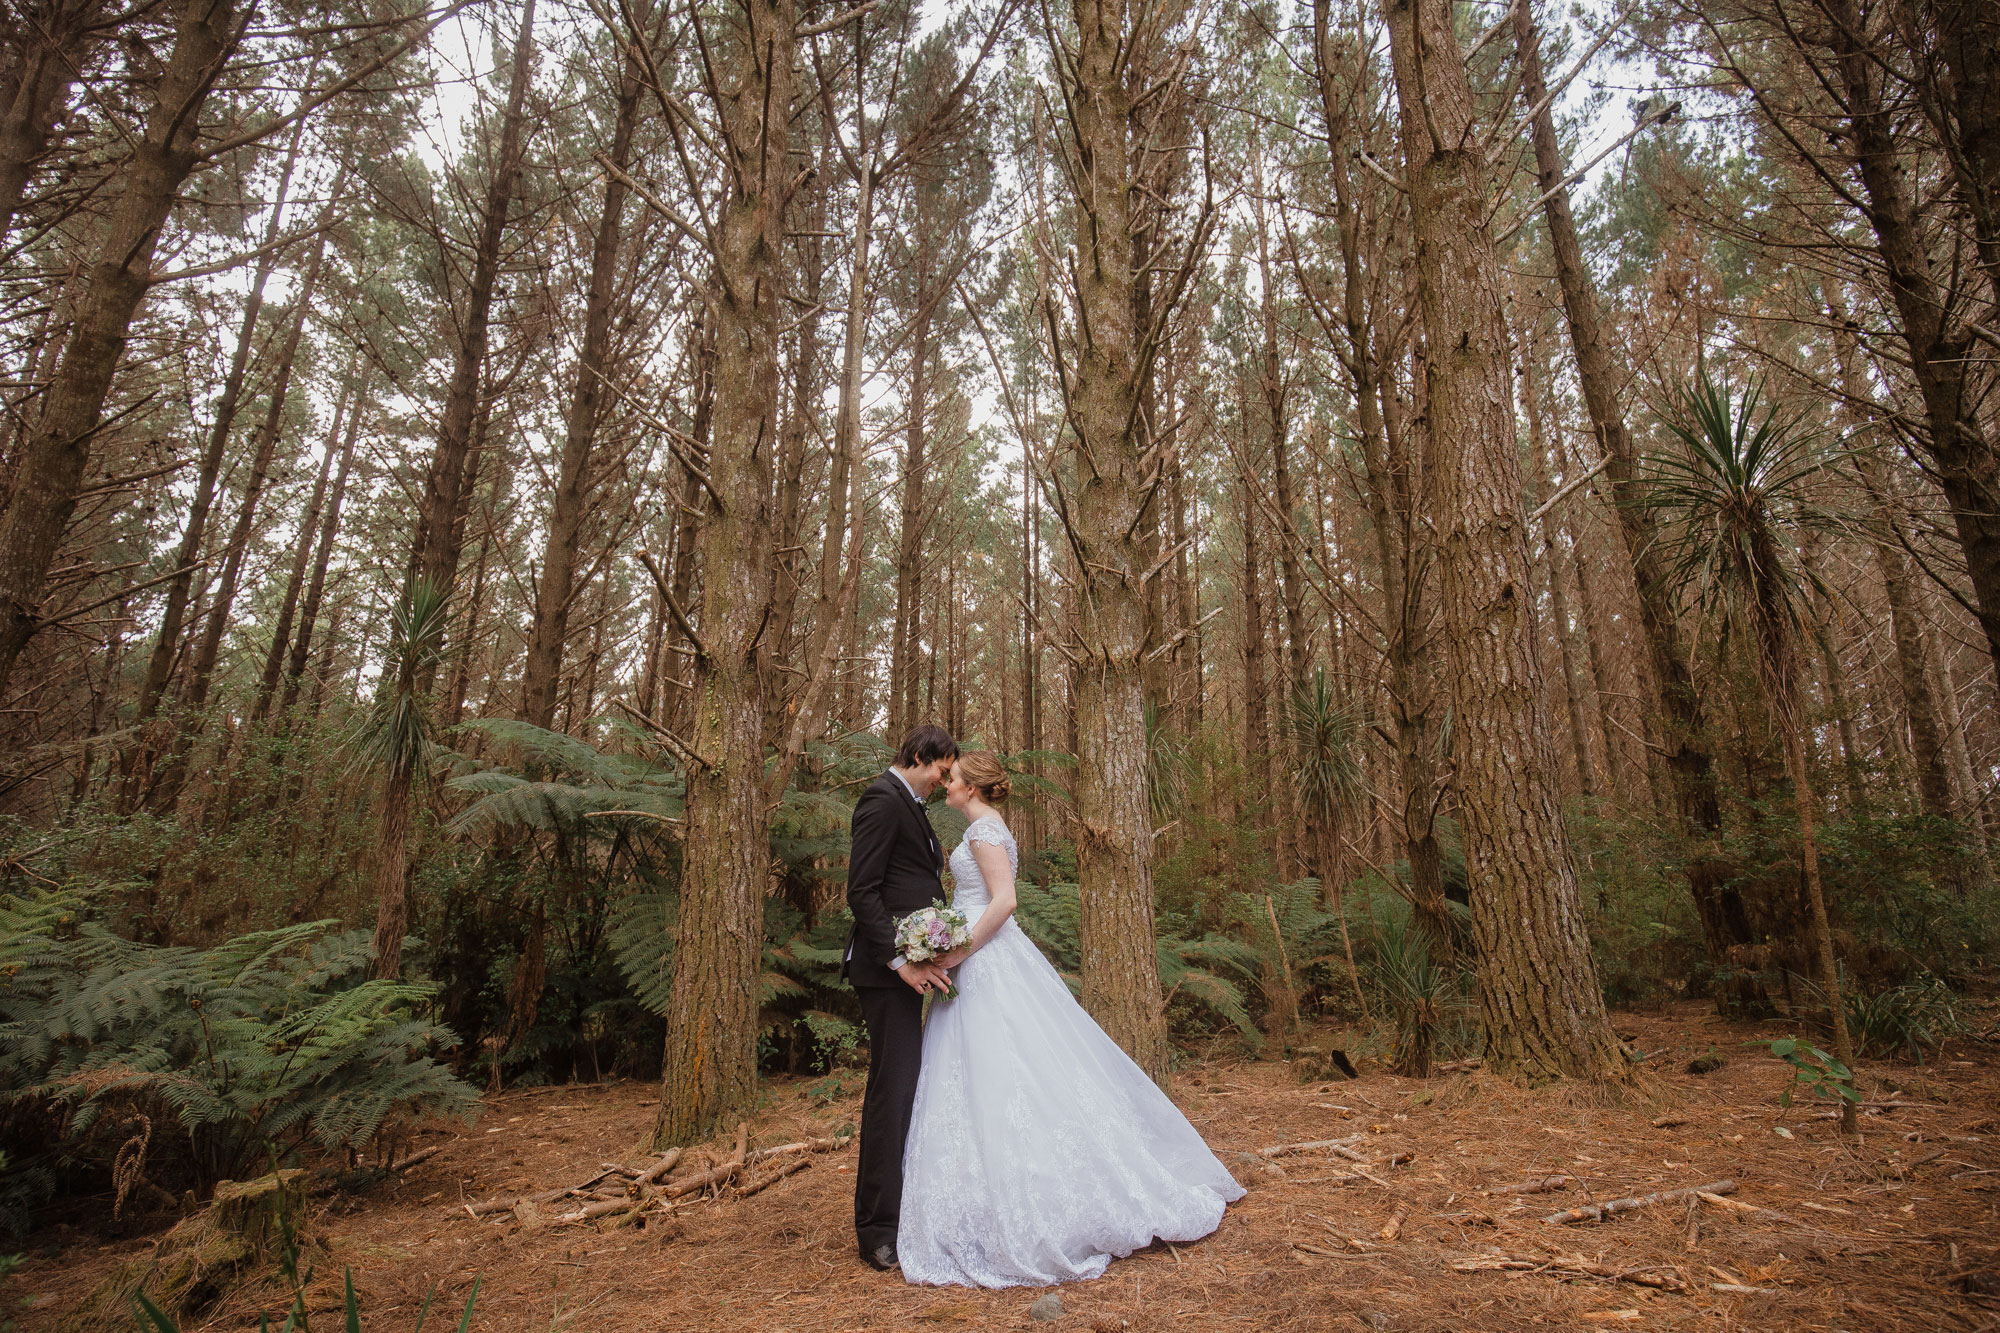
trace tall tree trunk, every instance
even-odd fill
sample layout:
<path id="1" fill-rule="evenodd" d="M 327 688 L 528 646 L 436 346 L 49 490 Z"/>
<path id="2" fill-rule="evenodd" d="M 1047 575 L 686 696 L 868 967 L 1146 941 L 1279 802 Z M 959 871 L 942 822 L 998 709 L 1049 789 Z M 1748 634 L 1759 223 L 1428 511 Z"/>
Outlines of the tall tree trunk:
<path id="1" fill-rule="evenodd" d="M 1529 592 L 1531 580 L 1514 425 L 1506 330 L 1490 223 L 1491 197 L 1464 61 L 1445 0 L 1388 0 L 1386 7 L 1406 158 L 1415 265 L 1426 333 L 1430 445 L 1426 469 L 1434 499 L 1448 681 L 1453 699 L 1457 781 L 1475 929 L 1480 946 L 1480 992 L 1489 1056 L 1496 1067 L 1535 1076 L 1579 1076 L 1625 1082 L 1631 1073 L 1608 1019 L 1578 901 L 1575 871 L 1560 811 Z"/>
<path id="2" fill-rule="evenodd" d="M 2000 670 L 2000 460 L 1979 413 L 1983 395 L 1975 369 L 1974 334 L 1951 320 L 1952 299 L 1935 276 L 1930 250 L 1920 230 L 1905 154 L 1897 151 L 1893 113 L 1882 90 L 1886 73 L 1870 36 L 1870 26 L 1853 0 L 1821 0 L 1829 21 L 1823 30 L 1844 96 L 1851 142 L 1865 200 L 1863 212 L 1872 228 L 1928 426 L 1928 452 L 1952 514 L 1988 651 Z M 2000 146 L 1994 146 L 1992 165 L 2000 165 Z"/>
<path id="3" fill-rule="evenodd" d="M 725 187 L 717 208 L 710 299 L 716 326 L 715 407 L 708 473 L 720 503 L 699 537 L 704 588 L 698 622 L 685 804 L 684 867 L 669 1000 L 662 1098 L 654 1139 L 663 1145 L 699 1138 L 751 1108 L 755 1101 L 758 988 L 770 846 L 764 775 L 762 640 L 773 597 L 772 473 L 779 414 L 779 322 L 797 19 L 795 0 L 746 0 L 739 14 L 713 21 Z"/>
<path id="4" fill-rule="evenodd" d="M 861 420 L 867 314 L 871 297 L 869 282 L 878 163 L 864 136 L 861 146 L 857 202 L 851 249 L 848 298 L 843 335 L 842 364 L 819 574 L 819 592 L 815 610 L 815 624 L 809 659 L 817 662 L 827 651 L 827 637 L 836 636 L 836 655 L 845 648 L 838 590 L 844 543 L 851 543 L 858 549 L 861 539 L 858 506 L 851 504 L 852 476 L 861 451 Z M 841 717 L 850 724 L 855 721 L 843 700 Z M 857 123 L 865 129 L 866 112 L 857 115 Z M 849 533 L 851 508 L 853 532 Z"/>
<path id="5" fill-rule="evenodd" d="M 895 617 L 892 629 L 890 699 L 890 734 L 893 742 L 917 722 L 914 706 L 922 628 L 919 612 L 923 590 L 924 535 L 928 525 L 925 496 L 928 395 L 931 308 L 920 309 L 911 337 L 909 392 L 907 398 L 908 421 L 902 483 L 898 547 L 895 574 Z"/>
<path id="6" fill-rule="evenodd" d="M 1935 54 L 1947 76 L 1919 85 L 1926 95 L 1926 107 L 1940 131 L 1959 188 L 1956 201 L 1971 218 L 1980 265 L 1985 270 L 1995 306 L 2000 306 L 2000 15 L 1987 0 L 1931 0 L 1891 12 L 1898 20 L 1906 14 L 1918 21 L 1909 43 L 1914 53 Z"/>
<path id="7" fill-rule="evenodd" d="M 1556 527 L 1553 514 L 1544 521 L 1542 542 L 1553 626 L 1565 690 L 1566 708 L 1579 793 L 1586 798 L 1594 797 L 1596 788 L 1589 744 L 1588 714 L 1578 661 L 1575 654 L 1561 556 L 1555 538 Z M 1539 353 L 1530 315 L 1522 321 L 1520 394 L 1530 435 L 1530 448 L 1537 491 L 1542 496 L 1551 495 L 1548 450 L 1537 369 Z"/>
<path id="8" fill-rule="evenodd" d="M 684 459 L 670 582 L 673 604 L 685 610 L 690 607 L 701 531 L 712 509 L 710 493 L 688 461 Z M 716 322 L 705 301 L 696 314 L 693 331 L 694 355 L 690 433 L 697 455 L 705 459 L 711 450 L 716 389 Z M 691 642 L 678 626 L 668 645 L 688 651 L 684 675 L 677 660 L 671 678 L 677 687 L 666 716 L 674 729 L 683 729 L 693 705 L 692 680 L 694 669 Z"/>
<path id="9" fill-rule="evenodd" d="M 168 583 L 161 621 L 141 691 L 136 720 L 142 724 L 153 717 L 167 690 L 171 669 L 180 656 L 182 631 L 194 581 L 195 567 L 206 539 L 208 518 L 245 381 L 250 354 L 255 342 L 267 284 L 280 256 L 273 243 L 278 237 L 306 122 L 302 117 L 295 127 L 264 233 L 264 252 L 259 256 L 245 303 L 232 361 L 216 406 L 206 448 L 198 470 L 187 522 L 172 567 L 180 572 Z"/>
<path id="10" fill-rule="evenodd" d="M 1279 560 L 1280 588 L 1287 648 L 1287 687 L 1282 696 L 1286 699 L 1304 685 L 1310 653 L 1310 634 L 1304 615 L 1305 583 L 1294 531 L 1297 520 L 1289 444 L 1289 391 L 1285 382 L 1279 338 L 1275 270 L 1271 262 L 1263 178 L 1262 149 L 1260 142 L 1251 148 L 1254 185 L 1252 200 L 1256 231 L 1260 285 L 1261 358 L 1259 373 L 1270 435 L 1272 482 L 1279 523 L 1274 537 Z"/>
<path id="11" fill-rule="evenodd" d="M 1618 399 L 1619 381 L 1603 331 L 1595 282 L 1585 261 L 1564 180 L 1567 174 L 1542 65 L 1539 35 L 1531 7 L 1524 1 L 1513 9 L 1514 32 L 1522 71 L 1521 98 L 1532 111 L 1530 124 L 1543 210 L 1585 404 L 1611 484 L 1619 532 L 1633 572 L 1650 668 L 1662 712 L 1657 729 L 1682 835 L 1694 843 L 1684 867 L 1712 965 L 1727 968 L 1735 951 L 1754 943 L 1741 895 L 1730 884 L 1737 874 L 1721 848 L 1721 816 L 1708 718 L 1682 639 L 1655 512 L 1644 505 L 1637 475 L 1638 457 Z M 1755 980 L 1748 978 L 1728 992 L 1738 1004 L 1761 1004 Z"/>
<path id="12" fill-rule="evenodd" d="M 390 775 L 384 789 L 376 848 L 375 883 L 377 917 L 373 938 L 374 963 L 371 974 L 376 978 L 399 979 L 402 944 L 408 932 L 408 843 L 412 820 L 413 775 L 400 765 Z"/>
<path id="13" fill-rule="evenodd" d="M 564 448 L 559 457 L 523 672 L 522 719 L 542 729 L 552 728 L 577 581 L 578 559 L 596 478 L 595 448 L 611 366 L 611 347 L 622 246 L 629 160 L 643 83 L 635 36 L 624 41 L 604 198 L 593 249 L 576 374 L 566 415 Z M 547 904 L 537 895 L 527 940 L 510 986 L 509 1015 L 500 1058 L 494 1061 L 493 1078 L 498 1087 L 505 1053 L 534 1027 L 546 978 Z M 480 599 L 476 590 L 469 615 L 478 615 Z M 482 546 L 480 573 L 483 582 L 486 549 Z"/>
<path id="14" fill-rule="evenodd" d="M 426 480 L 410 557 L 413 575 L 448 593 L 455 584 L 460 556 L 460 515 L 475 422 L 482 405 L 482 381 L 489 339 L 492 303 L 499 272 L 502 244 L 523 157 L 524 105 L 534 58 L 533 31 L 536 0 L 524 0 L 514 48 L 508 97 L 490 179 L 480 213 L 480 228 L 474 244 L 472 276 L 456 324 L 458 335 L 453 348 L 453 371 L 446 390 L 436 446 Z"/>
<path id="15" fill-rule="evenodd" d="M 778 466 L 777 528 L 779 543 L 770 644 L 787 662 L 803 654 L 793 644 L 804 565 L 805 469 L 824 391 L 819 320 L 816 315 L 804 318 L 798 329 L 791 363 L 792 379 L 790 410 L 783 429 Z M 826 282 L 825 239 L 827 228 L 827 166 L 824 142 L 813 179 L 803 187 L 808 197 L 795 212 L 802 224 L 796 241 L 798 297 L 810 307 L 819 307 Z M 811 684 L 810 671 L 791 688 L 776 684 L 766 692 L 766 734 L 784 736 L 792 711 L 802 706 Z"/>
<path id="16" fill-rule="evenodd" d="M 49 0 L 42 4 L 25 3 L 15 6 L 11 32 L 0 48 L 0 244 L 4 244 L 36 164 L 49 145 L 75 75 L 87 63 L 89 39 L 103 36 L 105 0 Z"/>
<path id="17" fill-rule="evenodd" d="M 522 681 L 522 718 L 545 730 L 552 725 L 572 602 L 575 598 L 578 557 L 596 476 L 594 448 L 606 398 L 627 192 L 626 176 L 642 86 L 637 56 L 628 40 L 618 88 L 610 157 L 614 169 L 606 173 L 603 204 L 594 244 L 584 314 L 584 329 L 566 416 L 564 446 L 558 461 Z M 533 1026 L 531 1015 L 521 1030 Z"/>
<path id="18" fill-rule="evenodd" d="M 361 352 L 357 348 L 341 381 L 335 410 L 309 500 L 300 522 L 293 563 L 287 581 L 250 720 L 258 723 L 268 716 L 282 677 L 302 594 L 314 550 L 314 544 L 336 459 L 343 454 L 340 446 L 350 405 L 356 393 Z"/>
<path id="19" fill-rule="evenodd" d="M 290 652 L 280 710 L 287 713 L 295 705 L 306 670 L 333 550 L 339 530 L 343 501 L 363 414 L 368 398 L 372 368 L 363 362 L 352 392 L 352 400 L 330 497 L 319 526 L 313 568 L 299 616 L 299 632 Z M 334 639 L 330 629 L 326 647 L 330 653 Z"/>
<path id="20" fill-rule="evenodd" d="M 198 161 L 202 107 L 240 37 L 244 18 L 234 0 L 181 0 L 175 7 L 175 45 L 159 78 L 155 102 L 125 164 L 113 177 L 120 187 L 94 250 L 85 262 L 73 325 L 33 427 L 28 428 L 0 519 L 0 698 L 6 697 L 15 662 L 38 628 L 46 577 L 74 510 L 110 386 L 124 351 L 130 322 L 153 280 L 152 267 L 159 234 L 182 185 Z"/>
<path id="21" fill-rule="evenodd" d="M 1242 636 L 1244 720 L 1243 751 L 1247 791 L 1257 812 L 1245 816 L 1268 825 L 1269 812 L 1266 808 L 1273 788 L 1269 742 L 1268 673 L 1265 662 L 1265 613 L 1262 596 L 1263 564 L 1258 537 L 1260 522 L 1253 492 L 1256 482 L 1247 474 L 1240 478 L 1243 563 L 1240 576 L 1240 592 L 1243 607 Z"/>
<path id="22" fill-rule="evenodd" d="M 185 701 L 197 711 L 205 704 L 245 562 L 263 490 L 283 432 L 283 420 L 298 349 L 325 259 L 325 236 L 322 232 L 310 265 L 302 279 L 284 344 L 276 352 L 265 416 L 254 439 L 252 463 L 235 522 L 224 551 L 222 567 L 199 647 L 191 664 Z"/>
<path id="23" fill-rule="evenodd" d="M 1144 666 L 1148 621 L 1141 551 L 1133 536 L 1148 500 L 1148 463 L 1134 432 L 1148 351 L 1140 342 L 1151 332 L 1134 327 L 1134 215 L 1140 172 L 1134 157 L 1130 55 L 1139 40 L 1124 0 L 1073 0 L 1077 45 L 1065 73 L 1075 241 L 1075 329 L 1068 405 L 1077 459 L 1077 485 L 1071 522 L 1080 562 L 1075 574 L 1084 597 L 1078 622 L 1082 664 L 1075 674 L 1079 749 L 1077 842 L 1082 901 L 1080 925 L 1084 1007 L 1156 1081 L 1167 1075 L 1168 1050 L 1157 968 Z"/>
<path id="24" fill-rule="evenodd" d="M 1419 453 L 1408 437 L 1419 423 L 1406 423 L 1397 405 L 1393 369 L 1378 356 L 1367 296 L 1367 268 L 1362 258 L 1363 221 L 1352 191 L 1347 155 L 1339 148 L 1358 134 L 1338 81 L 1340 61 L 1332 40 L 1329 0 L 1314 0 L 1316 83 L 1329 133 L 1336 222 L 1342 265 L 1341 318 L 1346 341 L 1339 354 L 1351 382 L 1367 484 L 1365 496 L 1382 580 L 1388 701 L 1394 726 L 1401 809 L 1393 831 L 1410 871 L 1405 892 L 1434 959 L 1448 966 L 1456 950 L 1445 890 L 1443 854 L 1436 833 L 1437 767 L 1430 706 L 1435 676 L 1425 588 L 1428 560 L 1418 540 L 1417 477 Z"/>

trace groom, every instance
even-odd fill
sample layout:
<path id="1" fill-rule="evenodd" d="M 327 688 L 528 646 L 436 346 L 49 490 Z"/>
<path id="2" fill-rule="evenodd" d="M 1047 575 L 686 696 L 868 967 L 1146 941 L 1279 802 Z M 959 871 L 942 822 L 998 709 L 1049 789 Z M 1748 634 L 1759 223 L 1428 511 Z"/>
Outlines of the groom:
<path id="1" fill-rule="evenodd" d="M 857 990 L 869 1037 L 870 1061 L 862 1111 L 855 1202 L 855 1224 L 861 1255 L 872 1268 L 885 1271 L 898 1267 L 896 1244 L 902 1185 L 902 1163 L 922 1055 L 921 1015 L 923 994 L 949 985 L 945 971 L 933 965 L 905 960 L 894 949 L 895 921 L 942 898 L 942 854 L 922 802 L 942 782 L 960 750 L 946 730 L 927 724 L 911 731 L 904 739 L 891 769 L 873 782 L 858 800 L 852 816 L 847 898 L 855 922 L 844 952 L 843 975 Z"/>

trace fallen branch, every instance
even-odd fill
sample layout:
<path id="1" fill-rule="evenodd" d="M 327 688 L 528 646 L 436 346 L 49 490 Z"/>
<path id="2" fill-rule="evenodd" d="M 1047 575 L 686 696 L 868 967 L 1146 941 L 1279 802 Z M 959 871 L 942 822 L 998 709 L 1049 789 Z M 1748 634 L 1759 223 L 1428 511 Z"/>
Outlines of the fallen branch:
<path id="1" fill-rule="evenodd" d="M 684 1154 L 684 1148 L 677 1146 L 667 1151 L 658 1162 L 636 1177 L 635 1183 L 642 1188 L 654 1184 L 663 1179 L 680 1161 Z"/>
<path id="2" fill-rule="evenodd" d="M 777 1157 L 798 1153 L 812 1154 L 843 1149 L 853 1142 L 852 1136 L 814 1138 L 758 1150 L 748 1155 L 746 1165 L 756 1165 Z"/>
<path id="3" fill-rule="evenodd" d="M 1451 1265 L 1454 1271 L 1465 1273 L 1493 1271 L 1544 1272 L 1564 1278 L 1580 1277 L 1622 1282 L 1663 1290 L 1687 1290 L 1689 1283 L 1670 1265 L 1658 1265 L 1622 1268 L 1589 1260 L 1580 1255 L 1559 1256 L 1545 1261 L 1517 1256 L 1495 1254 L 1456 1261 Z"/>
<path id="4" fill-rule="evenodd" d="M 495 1199 L 464 1205 L 464 1210 L 476 1218 L 489 1215 L 510 1212 L 523 1204 L 540 1205 L 555 1202 L 564 1198 L 583 1194 L 610 1176 L 623 1173 L 621 1167 L 609 1167 L 588 1180 L 577 1184 L 535 1194 L 505 1199 Z"/>
<path id="5" fill-rule="evenodd" d="M 1408 1215 L 1407 1207 L 1398 1206 L 1378 1233 L 1379 1238 L 1385 1242 L 1397 1240 Z"/>
<path id="6" fill-rule="evenodd" d="M 1495 1186 L 1485 1192 L 1492 1194 L 1526 1194 L 1550 1192 L 1566 1188 L 1576 1183 L 1576 1177 L 1566 1174 L 1556 1174 L 1544 1178 L 1523 1183 Z"/>
<path id="7" fill-rule="evenodd" d="M 391 1169 L 399 1173 L 406 1172 L 437 1155 L 448 1145 L 440 1143 L 432 1145 L 413 1153 L 400 1162 L 395 1164 Z"/>
<path id="8" fill-rule="evenodd" d="M 1277 1145 L 1257 1150 L 1257 1156 L 1267 1159 L 1313 1151 L 1330 1151 L 1353 1160 L 1365 1160 L 1346 1147 L 1364 1136 L 1358 1134 L 1338 1139 L 1320 1140 Z"/>
<path id="9" fill-rule="evenodd" d="M 1338 1251 L 1316 1246 L 1306 1242 L 1292 1241 L 1291 1245 L 1295 1249 L 1305 1253 L 1323 1257 L 1357 1260 L 1379 1259 L 1384 1255 L 1380 1252 L 1370 1252 L 1362 1253 L 1351 1251 Z"/>
<path id="10" fill-rule="evenodd" d="M 748 1123 L 743 1121 L 738 1127 L 736 1145 L 731 1157 L 722 1164 L 702 1173 L 668 1184 L 662 1192 L 664 1198 L 675 1199 L 710 1186 L 726 1183 L 744 1165 L 747 1154 Z"/>
<path id="11" fill-rule="evenodd" d="M 753 1195 L 786 1177 L 811 1166 L 811 1157 L 802 1155 L 783 1163 L 773 1170 L 745 1182 L 736 1189 L 735 1196 L 740 1199 Z"/>
<path id="12" fill-rule="evenodd" d="M 1730 1212 L 1764 1217 L 1791 1225 L 1805 1227 L 1810 1225 L 1780 1211 L 1722 1197 L 1716 1193 L 1704 1191 L 1696 1195 L 1702 1202 Z M 1809 1227 L 1815 1231 L 1823 1231 L 1822 1227 Z"/>
<path id="13" fill-rule="evenodd" d="M 1737 1185 L 1733 1179 L 1725 1179 L 1702 1186 L 1661 1191 L 1646 1195 L 1616 1199 L 1600 1204 L 1589 1204 L 1552 1214 L 1542 1219 L 1545 1224 L 1564 1225 L 1582 1221 L 1596 1221 L 1661 1203 L 1699 1196 L 1719 1196 L 1735 1192 Z"/>

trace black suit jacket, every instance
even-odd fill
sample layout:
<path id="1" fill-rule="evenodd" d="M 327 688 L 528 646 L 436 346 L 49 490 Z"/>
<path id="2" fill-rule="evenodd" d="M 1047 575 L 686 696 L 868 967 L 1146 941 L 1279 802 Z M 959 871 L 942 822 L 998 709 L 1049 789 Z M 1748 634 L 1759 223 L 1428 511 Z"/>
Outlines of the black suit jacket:
<path id="1" fill-rule="evenodd" d="M 925 813 L 896 774 L 886 772 L 864 791 L 852 814 L 847 899 L 854 921 L 844 954 L 843 974 L 854 986 L 903 986 L 889 962 L 896 954 L 894 942 L 895 921 L 942 898 L 942 851 Z"/>

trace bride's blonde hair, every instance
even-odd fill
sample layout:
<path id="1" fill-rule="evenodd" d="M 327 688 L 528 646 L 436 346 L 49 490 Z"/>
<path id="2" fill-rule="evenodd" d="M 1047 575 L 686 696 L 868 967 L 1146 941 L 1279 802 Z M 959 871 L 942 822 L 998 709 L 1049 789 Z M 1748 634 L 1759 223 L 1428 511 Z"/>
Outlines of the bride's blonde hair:
<path id="1" fill-rule="evenodd" d="M 963 752 L 954 763 L 957 777 L 973 786 L 983 800 L 995 804 L 1003 803 L 1011 792 L 1011 779 L 995 753 L 989 750 Z"/>

